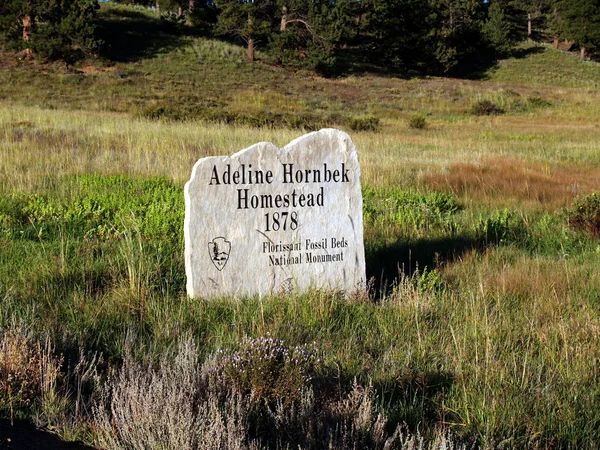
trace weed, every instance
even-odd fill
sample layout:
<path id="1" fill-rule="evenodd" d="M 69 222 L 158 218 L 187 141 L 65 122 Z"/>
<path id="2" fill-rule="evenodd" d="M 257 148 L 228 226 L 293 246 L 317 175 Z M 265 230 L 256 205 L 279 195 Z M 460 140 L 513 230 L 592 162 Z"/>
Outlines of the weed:
<path id="1" fill-rule="evenodd" d="M 253 370 L 274 368 L 273 361 L 279 358 L 279 370 L 294 367 L 293 372 L 308 363 L 310 358 L 303 348 L 290 349 L 287 353 L 280 342 L 267 338 L 247 341 L 238 354 L 216 354 L 206 366 L 199 365 L 197 348 L 189 337 L 179 339 L 178 349 L 174 358 L 162 357 L 157 365 L 137 363 L 129 353 L 120 369 L 113 371 L 94 410 L 95 424 L 97 431 L 97 445 L 109 449 L 126 447 L 139 448 L 155 447 L 188 449 L 243 448 L 260 448 L 271 445 L 281 449 L 298 441 L 306 448 L 328 448 L 341 449 L 357 443 L 370 448 L 386 448 L 400 441 L 400 428 L 390 436 L 386 430 L 387 420 L 383 414 L 378 413 L 373 385 L 362 387 L 355 381 L 349 394 L 337 399 L 329 394 L 326 401 L 317 403 L 304 375 L 298 381 L 303 387 L 301 393 L 282 391 L 280 400 L 269 405 L 259 401 L 257 390 L 250 391 L 254 397 L 243 396 L 231 382 L 239 384 L 238 376 Z M 267 421 L 271 427 L 257 434 L 260 421 Z M 256 389 L 265 385 L 256 372 Z M 224 376 L 230 369 L 236 374 L 235 379 Z M 289 393 L 293 395 L 294 401 L 287 401 L 285 396 Z M 261 360 L 253 360 L 246 352 Z M 269 379 L 269 372 L 261 375 Z"/>
<path id="2" fill-rule="evenodd" d="M 55 407 L 61 408 L 65 405 L 57 405 L 59 401 L 56 392 L 56 380 L 61 375 L 60 370 L 62 359 L 56 359 L 52 353 L 52 348 L 48 342 L 44 348 L 32 339 L 22 327 L 5 329 L 0 338 L 0 409 L 9 410 L 11 425 L 16 414 L 30 412 L 35 403 L 41 404 L 42 409 L 48 413 L 52 414 Z"/>
<path id="3" fill-rule="evenodd" d="M 402 189 L 395 187 L 387 189 L 374 189 L 364 188 L 363 210 L 365 221 L 382 222 L 392 221 L 399 224 L 412 226 L 416 229 L 427 229 L 435 226 L 449 223 L 451 216 L 461 208 L 451 194 L 436 192 L 421 193 L 413 189 Z"/>
<path id="4" fill-rule="evenodd" d="M 423 115 L 413 115 L 415 116 L 411 116 L 408 122 L 409 127 L 415 129 L 423 129 L 427 128 L 427 121 L 425 116 Z"/>
<path id="5" fill-rule="evenodd" d="M 481 116 L 497 115 L 501 115 L 505 113 L 505 110 L 499 106 L 488 100 L 480 100 L 473 105 L 471 109 L 471 114 Z"/>
<path id="6" fill-rule="evenodd" d="M 124 358 L 122 369 L 113 371 L 94 410 L 95 423 L 97 428 L 97 445 L 107 449 L 140 448 L 214 449 L 219 448 L 241 449 L 246 447 L 248 427 L 243 398 L 236 395 L 228 397 L 221 403 L 216 393 L 205 383 L 194 342 L 188 338 L 180 340 L 175 360 L 163 356 L 156 367 L 136 362 L 131 354 Z"/>
<path id="7" fill-rule="evenodd" d="M 355 117 L 348 120 L 350 129 L 354 131 L 378 131 L 380 127 L 380 120 L 376 117 Z"/>
<path id="8" fill-rule="evenodd" d="M 436 292 L 443 288 L 443 280 L 441 274 L 435 269 L 429 271 L 426 265 L 422 270 L 417 269 L 413 277 L 416 281 L 416 285 L 419 290 L 424 293 L 431 292 Z"/>
<path id="9" fill-rule="evenodd" d="M 474 230 L 478 240 L 479 240 L 486 244 L 498 245 L 507 243 L 510 239 L 515 237 L 516 232 L 514 218 L 513 214 L 507 209 L 497 212 L 491 216 L 485 218 L 480 216 L 478 221 L 474 226 Z"/>
<path id="10" fill-rule="evenodd" d="M 591 194 L 577 197 L 566 211 L 567 220 L 569 225 L 574 229 L 581 230 L 591 233 L 596 238 L 600 237 L 600 196 L 597 192 Z"/>
<path id="11" fill-rule="evenodd" d="M 548 107 L 552 106 L 552 102 L 546 99 L 539 96 L 531 96 L 527 98 L 528 103 L 534 108 Z"/>
<path id="12" fill-rule="evenodd" d="M 288 347 L 283 341 L 275 339 L 268 335 L 254 339 L 247 339 L 240 344 L 240 349 L 228 354 L 221 355 L 217 360 L 214 376 L 218 378 L 218 382 L 232 387 L 236 391 L 245 396 L 251 395 L 253 399 L 260 403 L 267 401 L 273 403 L 282 402 L 287 406 L 299 400 L 306 390 L 310 388 L 312 379 L 318 369 L 317 348 L 313 346 L 302 346 Z"/>

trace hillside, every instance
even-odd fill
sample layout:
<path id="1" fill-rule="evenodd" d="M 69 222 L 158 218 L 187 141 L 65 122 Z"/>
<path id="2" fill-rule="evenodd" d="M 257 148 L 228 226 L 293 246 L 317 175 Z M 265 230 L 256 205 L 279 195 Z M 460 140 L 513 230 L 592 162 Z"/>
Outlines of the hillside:
<path id="1" fill-rule="evenodd" d="M 450 115 L 462 115 L 480 98 L 492 98 L 513 114 L 527 113 L 530 106 L 529 97 L 538 97 L 564 104 L 575 103 L 570 88 L 597 89 L 600 84 L 600 63 L 582 63 L 573 55 L 541 45 L 525 45 L 515 48 L 514 55 L 477 74 L 478 78 L 492 83 L 454 79 L 430 78 L 407 80 L 365 72 L 336 79 L 325 79 L 305 71 L 294 72 L 269 64 L 267 55 L 260 55 L 257 64 L 245 62 L 245 49 L 236 45 L 175 30 L 143 8 L 133 9 L 104 5 L 100 16 L 101 36 L 105 42 L 103 62 L 82 63 L 73 67 L 58 63 L 49 66 L 14 62 L 9 54 L 4 56 L 0 95 L 6 101 L 45 108 L 76 109 L 122 112 L 147 118 L 198 119 L 248 123 L 317 127 L 326 122 L 352 122 L 347 116 L 357 117 L 372 116 L 392 122 L 416 112 L 426 113 L 441 119 Z"/>

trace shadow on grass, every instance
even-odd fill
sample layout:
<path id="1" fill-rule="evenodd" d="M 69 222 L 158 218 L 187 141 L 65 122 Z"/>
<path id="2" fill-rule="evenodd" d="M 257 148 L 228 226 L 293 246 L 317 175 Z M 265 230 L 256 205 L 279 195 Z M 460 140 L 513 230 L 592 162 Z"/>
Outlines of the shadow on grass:
<path id="1" fill-rule="evenodd" d="M 373 382 L 373 390 L 378 403 L 384 408 L 391 429 L 400 424 L 404 424 L 410 432 L 425 431 L 428 427 L 432 430 L 441 423 L 449 419 L 443 405 L 455 381 L 455 376 L 450 372 L 441 370 L 437 371 L 433 370 L 410 370 L 404 374 Z M 315 392 L 327 393 L 328 398 L 345 398 L 351 391 L 356 378 L 347 374 L 330 372 L 314 380 Z"/>
<path id="2" fill-rule="evenodd" d="M 101 56 L 115 62 L 129 62 L 156 56 L 159 52 L 171 51 L 182 46 L 185 37 L 197 33 L 189 27 L 180 26 L 170 21 L 160 18 L 157 14 L 154 18 L 151 12 L 146 13 L 122 9 L 111 8 L 100 13 L 97 20 L 98 36 L 104 43 L 101 52 Z"/>
<path id="3" fill-rule="evenodd" d="M 460 236 L 429 240 L 419 240 L 415 242 L 408 243 L 404 241 L 398 241 L 393 245 L 381 248 L 366 249 L 366 265 L 367 279 L 375 278 L 376 282 L 376 288 L 379 294 L 385 293 L 393 283 L 400 271 L 410 276 L 418 270 L 422 270 L 426 267 L 433 270 L 441 263 L 455 260 L 471 250 L 481 248 L 482 243 L 472 238 Z"/>
<path id="4" fill-rule="evenodd" d="M 532 55 L 544 52 L 544 48 L 540 46 L 533 46 L 525 48 L 515 48 L 506 54 L 496 56 L 491 53 L 482 53 L 474 55 L 463 63 L 459 64 L 449 71 L 448 76 L 454 78 L 484 81 L 489 78 L 489 72 L 497 68 L 499 58 L 509 58 L 522 59 Z"/>
<path id="5" fill-rule="evenodd" d="M 434 428 L 438 424 L 443 421 L 446 413 L 443 408 L 444 401 L 454 383 L 454 374 L 444 371 L 433 371 L 421 373 L 412 373 L 387 381 L 376 383 L 373 388 L 382 399 L 386 409 L 389 421 L 394 425 L 404 423 L 411 432 L 415 432 L 422 426 Z"/>

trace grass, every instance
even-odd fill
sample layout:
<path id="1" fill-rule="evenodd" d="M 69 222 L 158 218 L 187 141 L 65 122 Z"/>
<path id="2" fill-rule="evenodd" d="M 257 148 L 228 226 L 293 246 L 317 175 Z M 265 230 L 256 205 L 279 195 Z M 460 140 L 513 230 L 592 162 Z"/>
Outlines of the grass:
<path id="1" fill-rule="evenodd" d="M 382 442 L 398 430 L 442 448 L 439 439 L 486 448 L 597 448 L 600 418 L 599 343 L 600 256 L 597 238 L 584 230 L 572 229 L 565 210 L 578 195 L 599 191 L 600 110 L 596 86 L 600 69 L 545 46 L 524 44 L 512 59 L 501 61 L 482 81 L 430 78 L 408 80 L 367 74 L 332 80 L 242 61 L 243 48 L 183 32 L 171 48 L 163 43 L 173 32 L 162 28 L 163 37 L 129 55 L 114 55 L 102 64 L 65 67 L 13 62 L 3 55 L 0 88 L 0 321 L 8 339 L 27 329 L 26 343 L 53 342 L 55 361 L 64 361 L 50 398 L 19 409 L 17 417 L 45 417 L 63 436 L 105 447 L 151 438 L 126 415 L 119 416 L 120 434 L 112 433 L 108 397 L 96 404 L 92 393 L 143 399 L 131 387 L 137 380 L 155 388 L 148 409 L 167 403 L 175 416 L 194 400 L 175 388 L 181 401 L 160 397 L 161 387 L 173 382 L 160 374 L 179 373 L 176 347 L 193 340 L 193 377 L 205 376 L 197 363 L 209 364 L 224 350 L 234 356 L 246 339 L 271 336 L 292 348 L 315 342 L 320 358 L 310 385 L 316 403 L 303 396 L 298 402 L 325 419 L 314 442 L 327 435 L 326 426 L 347 427 L 346 437 Z M 239 121 L 227 123 L 189 114 L 230 110 L 242 117 L 306 115 L 310 120 L 377 117 L 380 129 L 351 132 L 361 160 L 368 276 L 373 276 L 370 293 L 348 301 L 329 292 L 310 292 L 290 297 L 196 300 L 185 297 L 182 236 L 183 186 L 195 161 L 202 156 L 231 154 L 261 140 L 283 146 L 303 132 L 278 122 L 258 128 Z M 266 418 L 296 431 L 309 424 L 288 409 L 238 416 L 249 404 L 219 402 L 219 387 L 210 401 L 198 393 L 203 413 L 184 417 L 223 423 L 230 417 L 238 440 L 275 443 L 263 434 Z M 144 8 L 102 7 L 104 26 L 138 20 L 127 39 L 136 39 L 159 25 Z M 486 99 L 505 110 L 502 116 L 471 115 L 472 106 Z M 86 374 L 69 369 L 99 351 L 104 357 Z M 164 107 L 180 115 L 152 119 L 140 112 Z M 415 116 L 426 118 L 427 128 L 415 130 L 408 121 Z M 377 413 L 387 422 L 384 434 L 379 434 Z"/>

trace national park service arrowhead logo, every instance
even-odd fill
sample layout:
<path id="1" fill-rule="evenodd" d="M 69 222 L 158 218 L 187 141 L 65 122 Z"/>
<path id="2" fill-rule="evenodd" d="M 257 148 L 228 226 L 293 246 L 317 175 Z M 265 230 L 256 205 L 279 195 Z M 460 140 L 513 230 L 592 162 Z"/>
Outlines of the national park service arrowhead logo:
<path id="1" fill-rule="evenodd" d="M 208 243 L 209 253 L 211 259 L 216 268 L 220 271 L 222 270 L 228 261 L 231 248 L 231 242 L 227 241 L 224 237 L 217 237 Z"/>

